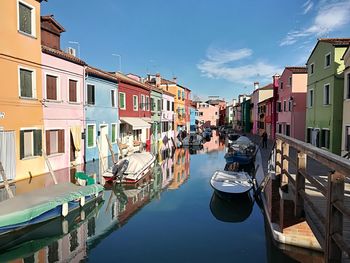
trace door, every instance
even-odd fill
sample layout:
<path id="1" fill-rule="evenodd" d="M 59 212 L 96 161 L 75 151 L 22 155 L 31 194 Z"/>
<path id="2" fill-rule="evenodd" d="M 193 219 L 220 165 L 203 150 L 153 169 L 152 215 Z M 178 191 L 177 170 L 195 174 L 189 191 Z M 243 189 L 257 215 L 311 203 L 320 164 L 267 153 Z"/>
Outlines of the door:
<path id="1" fill-rule="evenodd" d="M 106 171 L 108 168 L 108 151 L 109 151 L 107 138 L 108 134 L 108 125 L 100 125 L 99 145 L 100 155 L 100 172 Z"/>

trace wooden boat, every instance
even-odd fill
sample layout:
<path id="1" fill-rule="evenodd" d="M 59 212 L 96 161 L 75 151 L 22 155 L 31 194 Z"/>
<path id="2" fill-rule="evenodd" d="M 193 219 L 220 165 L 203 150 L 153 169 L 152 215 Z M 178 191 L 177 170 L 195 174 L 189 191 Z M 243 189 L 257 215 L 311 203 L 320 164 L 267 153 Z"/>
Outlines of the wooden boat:
<path id="1" fill-rule="evenodd" d="M 229 198 L 236 197 L 240 195 L 245 194 L 251 190 L 253 186 L 253 183 L 248 174 L 248 173 L 244 172 L 222 171 L 218 170 L 214 172 L 214 173 L 210 181 L 211 185 L 215 191 L 215 193 L 219 196 L 223 198 Z"/>
<path id="2" fill-rule="evenodd" d="M 184 138 L 182 142 L 182 146 L 186 147 L 195 146 L 201 146 L 203 143 L 203 137 L 201 135 L 197 134 L 189 134 L 188 136 Z"/>
<path id="3" fill-rule="evenodd" d="M 0 202 L 0 236 L 10 232 L 20 230 L 29 226 L 40 224 L 61 216 L 65 217 L 74 210 L 78 209 L 88 203 L 93 201 L 100 196 L 102 196 L 103 191 L 103 187 L 97 184 L 85 186 L 79 186 L 68 182 L 53 185 L 14 197 L 4 201 Z"/>
<path id="4" fill-rule="evenodd" d="M 135 183 L 145 176 L 150 170 L 154 166 L 155 156 L 148 152 L 144 152 L 140 153 L 134 153 L 126 157 L 115 164 L 112 168 L 108 170 L 102 175 L 106 181 L 113 181 L 119 183 Z"/>

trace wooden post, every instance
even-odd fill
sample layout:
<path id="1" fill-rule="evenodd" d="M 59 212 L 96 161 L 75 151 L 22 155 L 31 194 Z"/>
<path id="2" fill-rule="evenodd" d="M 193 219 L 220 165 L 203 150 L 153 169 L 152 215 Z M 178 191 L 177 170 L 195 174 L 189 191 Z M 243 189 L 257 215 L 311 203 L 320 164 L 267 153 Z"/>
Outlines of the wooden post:
<path id="1" fill-rule="evenodd" d="M 284 170 L 288 171 L 289 163 L 287 159 L 283 157 L 284 155 L 289 156 L 289 144 L 284 142 L 283 144 L 282 142 L 282 157 L 281 155 L 282 163 L 282 171 Z M 283 174 L 282 173 L 281 183 L 281 187 L 288 184 L 288 179 L 287 175 Z"/>
<path id="2" fill-rule="evenodd" d="M 337 209 L 332 205 L 336 201 L 344 202 L 344 187 L 345 175 L 336 172 L 329 175 L 328 178 L 327 204 L 326 238 L 325 257 L 325 262 L 341 262 L 342 258 L 342 251 L 335 242 L 332 237 L 336 233 L 343 236 L 343 214 Z"/>
<path id="3" fill-rule="evenodd" d="M 295 210 L 294 212 L 296 217 L 302 217 L 304 208 L 304 201 L 299 192 L 301 190 L 305 191 L 305 179 L 303 175 L 300 172 L 301 169 L 306 169 L 307 160 L 307 156 L 305 153 L 299 152 L 298 151 L 297 158 L 297 164 L 296 183 L 296 189 L 294 205 L 295 205 Z"/>
<path id="4" fill-rule="evenodd" d="M 9 197 L 9 198 L 13 198 L 14 196 L 12 191 L 9 185 L 6 174 L 5 173 L 4 169 L 1 162 L 0 163 L 0 173 L 3 179 L 4 185 Z"/>
<path id="5" fill-rule="evenodd" d="M 111 153 L 112 161 L 115 165 L 117 162 L 116 162 L 114 153 L 112 145 L 109 139 L 107 133 L 106 135 L 106 139 L 108 143 L 110 152 Z"/>
<path id="6" fill-rule="evenodd" d="M 55 185 L 59 184 L 58 183 L 52 168 L 51 165 L 51 164 L 48 158 L 44 149 L 42 149 L 42 153 L 48 168 L 51 176 L 53 180 Z"/>
<path id="7" fill-rule="evenodd" d="M 277 152 L 278 150 L 281 151 L 282 151 L 282 141 L 279 139 L 277 139 L 276 142 L 276 156 L 275 168 L 276 176 L 282 175 L 281 174 L 281 167 L 277 165 L 276 164 L 277 162 L 281 163 L 282 157 L 281 159 L 281 154 Z"/>

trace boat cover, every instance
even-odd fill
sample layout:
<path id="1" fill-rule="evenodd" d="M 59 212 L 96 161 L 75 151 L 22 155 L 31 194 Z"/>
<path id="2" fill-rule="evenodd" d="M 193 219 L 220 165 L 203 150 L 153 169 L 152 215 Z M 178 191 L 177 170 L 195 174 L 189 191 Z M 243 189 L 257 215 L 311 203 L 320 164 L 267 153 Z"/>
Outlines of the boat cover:
<path id="1" fill-rule="evenodd" d="M 249 144 L 253 142 L 247 137 L 245 136 L 241 136 L 233 143 L 238 144 Z"/>
<path id="2" fill-rule="evenodd" d="M 89 196 L 103 191 L 103 187 L 97 184 L 85 186 L 79 186 L 68 182 L 50 186 L 17 196 L 11 199 L 0 202 L 0 227 L 23 223 L 29 221 L 54 208 L 63 204 L 80 198 L 85 196 Z"/>
<path id="3" fill-rule="evenodd" d="M 143 170 L 153 162 L 155 158 L 151 153 L 147 152 L 143 152 L 141 153 L 135 153 L 125 158 L 125 159 L 129 161 L 129 164 L 124 174 L 128 175 L 133 174 L 137 174 Z"/>
<path id="4" fill-rule="evenodd" d="M 238 172 L 220 171 L 216 171 L 212 177 L 211 180 L 211 184 L 213 188 L 222 192 L 229 193 L 243 193 L 251 189 L 253 185 L 247 173 L 245 172 Z"/>

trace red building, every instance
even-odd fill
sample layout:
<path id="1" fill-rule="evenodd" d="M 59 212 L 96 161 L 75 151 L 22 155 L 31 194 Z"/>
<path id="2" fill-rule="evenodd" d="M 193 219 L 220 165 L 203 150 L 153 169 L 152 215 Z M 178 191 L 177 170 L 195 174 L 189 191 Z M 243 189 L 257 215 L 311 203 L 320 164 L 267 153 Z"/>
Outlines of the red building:
<path id="1" fill-rule="evenodd" d="M 126 149 L 130 152 L 140 150 L 140 147 L 146 146 L 148 150 L 150 147 L 151 108 L 150 105 L 150 86 L 144 83 L 134 75 L 126 76 L 116 71 L 116 75 L 118 80 L 119 111 L 120 123 L 120 138 L 122 145 L 121 147 Z"/>
<path id="2" fill-rule="evenodd" d="M 270 139 L 272 139 L 274 135 L 273 134 L 274 131 L 273 126 L 273 120 L 275 114 L 277 114 L 273 112 L 273 103 L 274 99 L 275 98 L 271 97 L 261 101 L 258 105 L 258 134 L 262 134 L 265 131 Z"/>
<path id="3" fill-rule="evenodd" d="M 278 118 L 277 103 L 279 99 L 278 88 L 279 90 L 279 80 L 280 76 L 277 74 L 273 76 L 273 95 L 271 103 L 272 110 L 271 117 L 271 139 L 275 139 L 276 130 L 277 126 Z"/>
<path id="4" fill-rule="evenodd" d="M 218 126 L 221 126 L 226 124 L 226 104 L 225 100 L 215 99 L 211 99 L 207 101 L 207 103 L 213 106 L 217 107 L 219 114 Z"/>

